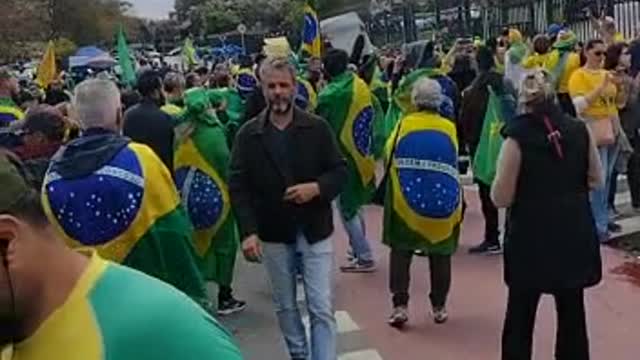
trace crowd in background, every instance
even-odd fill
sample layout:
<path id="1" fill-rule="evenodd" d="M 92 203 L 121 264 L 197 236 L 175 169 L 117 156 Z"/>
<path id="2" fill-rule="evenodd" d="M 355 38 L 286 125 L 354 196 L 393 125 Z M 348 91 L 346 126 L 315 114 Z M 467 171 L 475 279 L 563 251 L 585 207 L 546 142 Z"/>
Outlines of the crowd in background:
<path id="1" fill-rule="evenodd" d="M 408 320 L 410 268 L 414 256 L 429 258 L 432 317 L 438 325 L 448 320 L 446 304 L 452 279 L 451 260 L 457 249 L 466 205 L 460 174 L 473 171 L 486 224 L 482 240 L 469 251 L 474 254 L 504 254 L 509 298 L 503 334 L 503 360 L 530 359 L 536 308 L 542 293 L 555 295 L 559 320 L 557 359 L 589 359 L 583 290 L 601 282 L 600 243 L 608 243 L 620 227 L 616 222 L 615 195 L 618 175 L 627 174 L 634 213 L 640 212 L 640 40 L 620 40 L 610 19 L 602 19 L 599 37 L 581 43 L 571 30 L 555 24 L 545 33 L 526 38 L 516 29 L 507 29 L 494 39 L 460 39 L 445 52 L 438 43 L 423 41 L 396 49 L 383 49 L 363 55 L 364 39 L 358 38 L 351 53 L 326 46 L 323 58 L 278 58 L 257 54 L 181 72 L 166 68 L 152 68 L 141 60 L 136 88 L 117 87 L 110 74 L 97 74 L 71 88 L 62 78 L 41 91 L 19 81 L 6 69 L 0 70 L 0 145 L 17 155 L 45 200 L 45 213 L 69 245 L 94 247 L 102 257 L 130 266 L 174 285 L 209 312 L 223 316 L 244 310 L 247 304 L 233 296 L 233 272 L 239 247 L 249 261 L 263 262 L 270 277 L 279 323 L 292 359 L 336 360 L 336 328 L 332 304 L 333 292 L 332 203 L 336 206 L 349 238 L 348 262 L 339 268 L 346 273 L 376 272 L 376 263 L 363 215 L 363 206 L 376 202 L 384 207 L 383 242 L 390 247 L 391 326 L 402 327 Z M 79 211 L 85 200 L 98 220 L 102 208 L 87 189 L 94 187 L 114 198 L 104 200 L 116 209 L 126 203 L 143 216 L 131 217 L 126 207 L 107 222 L 69 219 L 69 210 Z M 312 326 L 310 348 L 294 298 L 297 276 L 306 290 Z M 207 279 L 219 284 L 217 304 L 209 301 L 204 284 Z M 105 173 L 126 180 L 127 184 L 103 183 Z M 510 208 L 506 226 L 501 226 L 498 208 Z M 121 241 L 130 248 L 109 248 L 108 241 Z M 376 162 L 382 162 L 385 172 L 376 179 Z M 497 135 L 502 150 L 487 145 Z M 485 169 L 476 166 L 481 160 L 490 163 Z M 138 188 L 155 195 L 142 197 Z"/>

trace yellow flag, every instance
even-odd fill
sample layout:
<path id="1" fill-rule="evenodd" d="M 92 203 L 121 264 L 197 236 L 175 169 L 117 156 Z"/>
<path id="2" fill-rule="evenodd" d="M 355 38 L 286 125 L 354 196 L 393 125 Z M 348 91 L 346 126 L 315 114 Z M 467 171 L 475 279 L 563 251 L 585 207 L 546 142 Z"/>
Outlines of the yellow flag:
<path id="1" fill-rule="evenodd" d="M 56 69 L 55 46 L 53 41 L 50 41 L 46 51 L 41 62 L 38 67 L 37 76 L 36 82 L 40 87 L 45 88 L 56 79 L 57 73 Z"/>

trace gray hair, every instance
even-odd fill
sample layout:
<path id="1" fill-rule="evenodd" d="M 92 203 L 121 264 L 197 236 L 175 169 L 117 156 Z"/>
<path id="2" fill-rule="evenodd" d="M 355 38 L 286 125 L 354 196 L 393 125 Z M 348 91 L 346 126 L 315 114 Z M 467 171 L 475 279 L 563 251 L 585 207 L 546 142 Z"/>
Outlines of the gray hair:
<path id="1" fill-rule="evenodd" d="M 413 87 L 411 99 L 413 105 L 417 107 L 420 110 L 438 110 L 442 102 L 442 89 L 439 83 L 435 80 L 428 78 L 424 78 L 417 81 Z"/>
<path id="2" fill-rule="evenodd" d="M 293 81 L 295 82 L 297 73 L 295 68 L 290 62 L 287 58 L 279 57 L 274 57 L 272 58 L 268 58 L 261 63 L 260 70 L 260 78 L 264 80 L 268 73 L 275 70 L 288 72 L 291 76 Z"/>
<path id="3" fill-rule="evenodd" d="M 109 80 L 95 79 L 90 79 L 81 83 L 76 87 L 73 102 L 74 108 L 80 124 L 83 129 L 94 128 L 116 129 L 117 125 L 118 113 L 121 108 L 121 102 L 119 90 L 115 83 Z"/>

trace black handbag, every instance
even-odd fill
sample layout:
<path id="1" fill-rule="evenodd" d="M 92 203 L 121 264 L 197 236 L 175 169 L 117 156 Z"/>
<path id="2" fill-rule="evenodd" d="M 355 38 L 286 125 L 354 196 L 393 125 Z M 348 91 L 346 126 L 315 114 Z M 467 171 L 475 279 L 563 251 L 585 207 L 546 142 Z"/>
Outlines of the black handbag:
<path id="1" fill-rule="evenodd" d="M 395 152 L 401 129 L 402 120 L 400 120 L 397 131 L 394 137 L 392 149 L 388 159 L 382 179 L 380 183 L 376 189 L 372 197 L 371 203 L 374 205 L 384 206 L 386 195 L 387 185 L 389 173 Z"/>

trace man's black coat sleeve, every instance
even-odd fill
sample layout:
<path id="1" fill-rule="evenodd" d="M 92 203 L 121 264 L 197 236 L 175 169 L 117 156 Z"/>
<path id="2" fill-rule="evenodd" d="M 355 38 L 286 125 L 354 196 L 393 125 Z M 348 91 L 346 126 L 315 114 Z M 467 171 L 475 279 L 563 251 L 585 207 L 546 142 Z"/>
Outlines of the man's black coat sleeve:
<path id="1" fill-rule="evenodd" d="M 251 198 L 251 184 L 248 171 L 248 163 L 250 160 L 247 156 L 247 134 L 243 127 L 237 135 L 232 151 L 230 168 L 229 187 L 231 201 L 234 213 L 237 219 L 242 241 L 251 235 L 257 235 L 258 228 Z"/>

